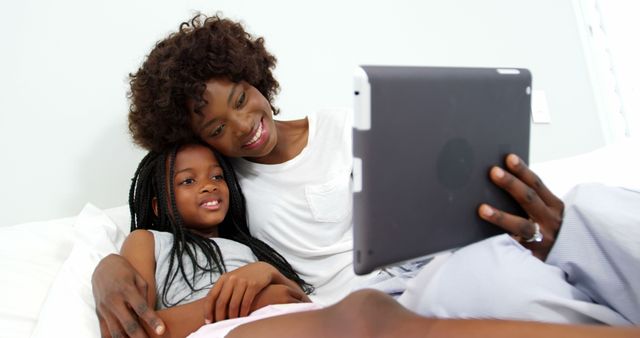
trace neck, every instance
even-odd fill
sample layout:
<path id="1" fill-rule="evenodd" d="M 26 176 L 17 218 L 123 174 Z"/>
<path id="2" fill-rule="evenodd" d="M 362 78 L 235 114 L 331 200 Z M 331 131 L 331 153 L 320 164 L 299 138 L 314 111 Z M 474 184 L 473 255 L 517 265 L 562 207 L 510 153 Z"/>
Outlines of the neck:
<path id="1" fill-rule="evenodd" d="M 217 226 L 212 229 L 194 229 L 190 231 L 192 231 L 196 234 L 205 238 L 215 238 L 219 237 Z"/>

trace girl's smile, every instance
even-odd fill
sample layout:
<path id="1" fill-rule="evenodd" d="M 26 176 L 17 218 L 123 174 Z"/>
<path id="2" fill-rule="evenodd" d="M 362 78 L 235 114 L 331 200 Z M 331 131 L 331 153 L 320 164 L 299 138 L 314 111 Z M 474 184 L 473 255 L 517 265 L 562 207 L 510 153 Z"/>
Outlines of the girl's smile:
<path id="1" fill-rule="evenodd" d="M 200 203 L 200 207 L 202 207 L 209 210 L 219 210 L 221 207 L 221 201 L 217 199 L 213 198 L 207 198 L 206 200 Z"/>
<path id="2" fill-rule="evenodd" d="M 218 226 L 225 219 L 229 206 L 229 191 L 221 167 L 212 151 L 204 145 L 190 145 L 180 148 L 176 156 L 173 184 L 176 206 L 184 222 L 184 226 L 206 237 L 216 237 L 218 232 Z"/>

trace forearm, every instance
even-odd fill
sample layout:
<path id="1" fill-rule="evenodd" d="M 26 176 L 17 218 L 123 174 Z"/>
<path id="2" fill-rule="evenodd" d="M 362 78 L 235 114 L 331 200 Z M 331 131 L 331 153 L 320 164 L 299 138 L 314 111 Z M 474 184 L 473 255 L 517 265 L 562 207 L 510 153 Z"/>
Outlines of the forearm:
<path id="1" fill-rule="evenodd" d="M 145 329 L 150 337 L 159 337 L 168 338 L 185 337 L 198 329 L 205 324 L 204 313 L 204 299 L 201 299 L 185 304 L 172 307 L 162 310 L 156 312 L 165 324 L 167 329 L 163 335 L 158 335 L 147 327 Z"/>

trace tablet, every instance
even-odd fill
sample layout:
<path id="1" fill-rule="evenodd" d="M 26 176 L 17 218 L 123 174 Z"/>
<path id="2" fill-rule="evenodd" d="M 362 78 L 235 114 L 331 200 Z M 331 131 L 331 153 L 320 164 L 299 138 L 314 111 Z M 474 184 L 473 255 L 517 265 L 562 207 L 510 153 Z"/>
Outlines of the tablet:
<path id="1" fill-rule="evenodd" d="M 355 74 L 353 147 L 354 163 L 353 175 L 354 269 L 357 274 L 364 274 L 383 266 L 464 246 L 502 232 L 498 227 L 482 220 L 476 215 L 480 203 L 488 203 L 510 213 L 526 215 L 508 194 L 489 181 L 489 170 L 494 165 L 503 165 L 507 153 L 516 153 L 527 163 L 529 157 L 531 76 L 527 69 L 370 66 L 359 66 Z"/>

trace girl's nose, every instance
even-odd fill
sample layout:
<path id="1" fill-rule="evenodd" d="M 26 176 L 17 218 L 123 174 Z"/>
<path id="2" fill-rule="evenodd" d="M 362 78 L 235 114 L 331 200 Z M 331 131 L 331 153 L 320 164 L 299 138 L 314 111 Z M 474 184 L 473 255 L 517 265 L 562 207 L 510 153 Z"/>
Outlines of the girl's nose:
<path id="1" fill-rule="evenodd" d="M 200 190 L 201 193 L 212 192 L 217 190 L 217 187 L 213 182 L 209 181 L 202 186 Z"/>

